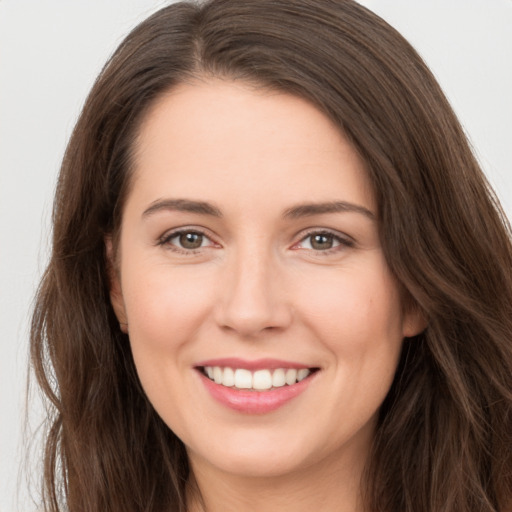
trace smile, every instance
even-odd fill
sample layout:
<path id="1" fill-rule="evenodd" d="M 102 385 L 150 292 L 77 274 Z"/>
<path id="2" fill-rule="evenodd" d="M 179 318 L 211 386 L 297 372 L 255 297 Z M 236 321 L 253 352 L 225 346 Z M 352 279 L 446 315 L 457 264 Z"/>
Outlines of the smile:
<path id="1" fill-rule="evenodd" d="M 248 361 L 235 358 L 204 361 L 194 367 L 197 372 L 208 394 L 219 404 L 239 413 L 252 414 L 265 414 L 275 411 L 305 392 L 320 372 L 318 367 L 307 367 L 300 363 L 294 363 L 272 359 L 264 359 L 256 361 Z"/>
<path id="2" fill-rule="evenodd" d="M 210 366 L 204 366 L 202 369 L 204 375 L 217 384 L 227 387 L 247 390 L 264 391 L 293 385 L 307 378 L 315 369 L 303 368 L 289 368 L 261 369 L 253 371 L 243 368 L 234 369 L 230 367 Z"/>

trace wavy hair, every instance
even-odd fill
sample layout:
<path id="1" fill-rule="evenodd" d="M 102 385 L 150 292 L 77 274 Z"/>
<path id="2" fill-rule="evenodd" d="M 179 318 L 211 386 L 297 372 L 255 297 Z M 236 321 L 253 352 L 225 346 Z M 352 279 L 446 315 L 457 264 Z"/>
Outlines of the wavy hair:
<path id="1" fill-rule="evenodd" d="M 123 205 L 130 188 L 133 143 L 143 117 L 160 96 L 178 84 L 208 75 L 241 81 L 303 97 L 329 116 L 365 160 L 377 200 L 380 235 L 387 262 L 408 298 L 409 307 L 420 307 L 429 325 L 418 337 L 406 340 L 395 379 L 380 412 L 374 444 L 362 484 L 369 512 L 502 512 L 512 499 L 512 254 L 510 228 L 473 155 L 460 124 L 427 66 L 404 38 L 380 18 L 351 0 L 213 0 L 205 2 L 181 2 L 165 7 L 132 30 L 103 69 L 91 91 L 67 147 L 58 181 L 53 212 L 53 251 L 39 289 L 32 322 L 31 362 L 50 409 L 45 447 L 43 495 L 46 512 L 186 511 L 185 490 L 189 469 L 183 444 L 157 415 L 140 386 L 126 335 L 121 332 L 110 303 L 104 237 L 118 234 Z"/>

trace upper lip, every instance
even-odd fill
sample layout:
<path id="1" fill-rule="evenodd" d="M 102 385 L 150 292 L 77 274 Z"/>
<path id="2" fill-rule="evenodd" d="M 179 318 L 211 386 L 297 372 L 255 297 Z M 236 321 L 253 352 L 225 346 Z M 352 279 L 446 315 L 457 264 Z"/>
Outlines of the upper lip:
<path id="1" fill-rule="evenodd" d="M 197 367 L 227 367 L 239 369 L 246 369 L 252 371 L 267 369 L 276 369 L 281 368 L 285 369 L 289 368 L 298 369 L 311 369 L 313 366 L 297 362 L 270 358 L 265 358 L 253 360 L 245 360 L 245 359 L 229 357 L 230 358 L 220 358 L 204 360 L 194 365 Z"/>

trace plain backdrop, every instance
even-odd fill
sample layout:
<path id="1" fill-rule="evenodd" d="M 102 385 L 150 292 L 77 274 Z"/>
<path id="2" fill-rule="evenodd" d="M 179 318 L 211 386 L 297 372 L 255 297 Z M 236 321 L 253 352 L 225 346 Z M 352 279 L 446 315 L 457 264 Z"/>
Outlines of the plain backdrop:
<path id="1" fill-rule="evenodd" d="M 86 95 L 103 64 L 128 31 L 157 8 L 170 2 L 139 0 L 0 0 L 0 512 L 28 511 L 35 510 L 26 488 L 25 478 L 38 479 L 38 459 L 40 446 L 35 435 L 41 414 L 36 392 L 30 400 L 31 427 L 25 434 L 23 425 L 26 412 L 28 332 L 31 301 L 48 256 L 49 221 L 56 176 L 66 143 Z M 364 0 L 360 2 L 382 16 L 404 34 L 425 59 L 440 82 L 463 124 L 485 171 L 496 189 L 509 216 L 512 212 L 512 0 Z M 21 466 L 29 469 L 20 477 Z M 32 459 L 26 459 L 26 451 L 32 453 Z"/>

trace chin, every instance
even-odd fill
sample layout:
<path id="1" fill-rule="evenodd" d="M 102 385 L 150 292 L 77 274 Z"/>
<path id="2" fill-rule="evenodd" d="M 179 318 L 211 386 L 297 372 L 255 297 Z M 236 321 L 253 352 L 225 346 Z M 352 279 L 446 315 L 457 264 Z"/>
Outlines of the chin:
<path id="1" fill-rule="evenodd" d="M 224 440 L 214 443 L 209 439 L 208 449 L 188 450 L 189 458 L 194 468 L 194 462 L 205 462 L 211 467 L 222 472 L 240 477 L 263 478 L 271 478 L 284 477 L 301 471 L 322 460 L 325 455 L 320 447 L 310 446 L 306 437 L 300 436 L 273 434 L 268 431 L 243 435 L 239 432 L 229 436 L 219 436 Z"/>

